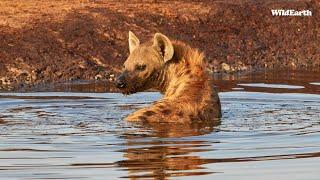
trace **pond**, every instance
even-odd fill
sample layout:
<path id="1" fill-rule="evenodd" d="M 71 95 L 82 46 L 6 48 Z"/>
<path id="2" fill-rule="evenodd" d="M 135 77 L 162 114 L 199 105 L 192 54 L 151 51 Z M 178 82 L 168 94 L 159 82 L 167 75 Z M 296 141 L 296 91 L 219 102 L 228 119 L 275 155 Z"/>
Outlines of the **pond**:
<path id="1" fill-rule="evenodd" d="M 286 179 L 318 179 L 320 175 L 320 78 L 316 73 L 311 76 L 305 73 L 285 76 L 272 73 L 257 73 L 248 75 L 236 76 L 218 76 L 216 83 L 220 91 L 219 95 L 221 99 L 223 115 L 219 122 L 183 124 L 161 124 L 129 123 L 122 120 L 126 115 L 161 98 L 160 94 L 156 92 L 143 92 L 128 96 L 117 93 L 77 92 L 43 92 L 21 93 L 0 93 L 0 179 L 106 179 L 129 178 L 180 179 L 196 178 L 207 179 L 269 179 L 273 178 Z"/>

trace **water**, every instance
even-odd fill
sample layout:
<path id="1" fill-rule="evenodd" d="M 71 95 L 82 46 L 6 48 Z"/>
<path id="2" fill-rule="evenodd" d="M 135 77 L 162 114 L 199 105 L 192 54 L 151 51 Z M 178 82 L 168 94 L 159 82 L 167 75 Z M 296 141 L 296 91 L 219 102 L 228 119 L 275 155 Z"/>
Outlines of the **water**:
<path id="1" fill-rule="evenodd" d="M 269 179 L 273 178 L 286 179 L 320 179 L 320 89 L 318 76 L 311 78 L 298 78 L 292 81 L 276 81 L 269 78 L 257 78 L 262 74 L 257 74 L 253 76 L 229 77 L 221 77 L 217 83 L 219 87 L 222 104 L 223 116 L 219 122 L 186 124 L 149 124 L 129 123 L 124 121 L 123 117 L 136 109 L 146 106 L 161 97 L 160 93 L 152 92 L 147 92 L 126 96 L 116 93 L 47 92 L 35 93 L 0 93 L 0 179 L 106 179 L 129 178 L 180 179 Z"/>

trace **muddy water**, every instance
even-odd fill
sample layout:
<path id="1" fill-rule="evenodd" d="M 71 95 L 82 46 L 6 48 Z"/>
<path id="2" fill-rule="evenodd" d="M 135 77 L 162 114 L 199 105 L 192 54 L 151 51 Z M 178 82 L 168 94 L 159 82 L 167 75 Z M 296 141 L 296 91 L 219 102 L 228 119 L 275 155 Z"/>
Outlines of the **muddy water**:
<path id="1" fill-rule="evenodd" d="M 258 73 L 238 76 L 222 76 L 217 78 L 222 104 L 223 116 L 219 122 L 207 123 L 179 124 L 135 124 L 124 122 L 123 117 L 134 110 L 147 105 L 161 97 L 160 93 L 152 92 L 147 92 L 126 96 L 116 93 L 46 92 L 36 93 L 0 93 L 0 179 L 104 179 L 127 178 L 186 179 L 196 178 L 207 179 L 320 179 L 320 79 L 317 74 L 295 73 L 295 75 L 277 76 L 273 73 Z"/>

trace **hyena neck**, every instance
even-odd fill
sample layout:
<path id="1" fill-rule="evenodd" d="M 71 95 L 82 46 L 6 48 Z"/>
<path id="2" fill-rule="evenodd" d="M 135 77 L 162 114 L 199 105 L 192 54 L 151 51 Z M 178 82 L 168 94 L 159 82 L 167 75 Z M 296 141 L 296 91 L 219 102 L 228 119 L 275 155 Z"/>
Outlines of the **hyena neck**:
<path id="1" fill-rule="evenodd" d="M 203 54 L 198 51 L 198 50 L 190 48 L 190 47 L 180 42 L 174 42 L 173 45 L 174 45 L 175 53 L 173 59 L 168 62 L 159 72 L 156 86 L 159 91 L 164 94 L 165 97 L 170 98 L 180 98 L 181 96 L 185 97 L 196 98 L 195 100 L 200 100 L 200 96 L 207 93 L 202 91 L 210 91 L 209 82 L 209 75 L 207 71 L 206 72 L 206 67 Z"/>

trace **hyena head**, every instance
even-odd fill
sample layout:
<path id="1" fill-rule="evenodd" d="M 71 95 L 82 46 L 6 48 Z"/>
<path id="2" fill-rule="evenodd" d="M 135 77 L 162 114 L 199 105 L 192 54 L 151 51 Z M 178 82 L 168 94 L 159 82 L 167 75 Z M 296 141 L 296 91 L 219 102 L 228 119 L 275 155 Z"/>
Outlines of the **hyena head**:
<path id="1" fill-rule="evenodd" d="M 130 54 L 126 61 L 125 61 L 123 70 L 121 74 L 116 78 L 115 85 L 125 94 L 130 94 L 141 91 L 146 90 L 154 86 L 156 78 L 166 62 L 172 59 L 174 53 L 174 49 L 172 44 L 170 40 L 164 35 L 160 33 L 155 34 L 152 41 L 140 44 L 139 39 L 131 32 L 129 32 L 129 48 Z"/>

